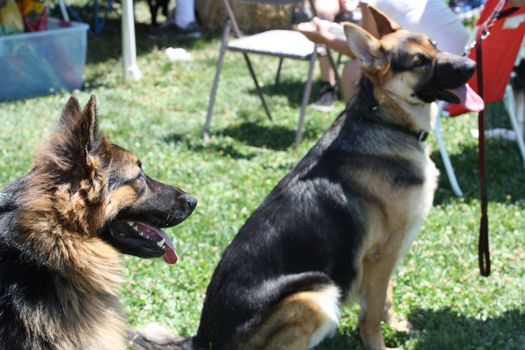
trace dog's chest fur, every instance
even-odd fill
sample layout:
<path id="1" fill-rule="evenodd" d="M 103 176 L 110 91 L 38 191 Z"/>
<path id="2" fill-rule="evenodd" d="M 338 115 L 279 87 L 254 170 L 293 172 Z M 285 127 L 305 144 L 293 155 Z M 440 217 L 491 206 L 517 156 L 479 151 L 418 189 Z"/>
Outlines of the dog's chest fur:
<path id="1" fill-rule="evenodd" d="M 435 191 L 437 187 L 437 183 L 439 172 L 430 158 L 426 150 L 425 153 L 421 158 L 420 166 L 424 175 L 424 181 L 420 188 L 412 191 L 407 202 L 408 208 L 406 212 L 408 225 L 407 229 L 404 235 L 402 246 L 399 252 L 398 261 L 403 257 L 416 237 L 419 230 L 424 220 L 428 214 L 432 206 Z"/>
<path id="2" fill-rule="evenodd" d="M 33 241 L 25 241 L 23 246 L 14 239 L 20 227 L 14 224 L 25 213 L 17 213 L 13 210 L 0 214 L 0 227 L 9 233 L 9 238 L 5 236 L 0 238 L 0 261 L 2 268 L 0 275 L 0 347 L 5 348 L 10 344 L 14 343 L 25 349 L 43 349 L 48 347 L 58 350 L 83 349 L 90 350 L 112 350 L 125 348 L 125 324 L 117 294 L 121 278 L 120 273 L 121 266 L 119 254 L 97 239 L 79 239 L 75 241 L 66 238 L 58 242 L 45 240 L 45 236 L 54 236 L 49 231 L 33 235 Z M 53 254 L 60 256 L 61 264 L 51 264 Z M 29 251 L 32 242 L 43 251 Z M 46 243 L 56 248 L 44 250 Z"/>
<path id="3" fill-rule="evenodd" d="M 351 263 L 357 272 L 356 279 L 352 281 L 348 289 L 349 293 L 346 299 L 351 302 L 360 291 L 363 276 L 366 272 L 365 265 L 379 263 L 385 259 L 393 259 L 396 266 L 401 261 L 415 239 L 422 225 L 432 206 L 434 194 L 437 185 L 438 171 L 426 152 L 419 156 L 417 167 L 421 173 L 423 180 L 421 184 L 399 187 L 380 178 L 381 174 L 375 175 L 368 173 L 362 180 L 361 184 L 367 190 L 363 198 L 366 203 L 364 213 L 366 226 L 362 245 Z M 370 187 L 365 186 L 366 181 Z"/>
<path id="4" fill-rule="evenodd" d="M 416 137 L 399 130 L 390 123 L 413 120 L 413 125 L 427 125 L 431 127 L 433 110 L 430 105 L 406 110 L 403 105 L 391 105 L 392 101 L 380 101 L 386 104 L 378 108 L 375 100 L 367 101 L 361 90 L 361 101 L 355 101 L 354 105 L 347 113 L 346 120 L 341 133 L 348 136 L 342 147 L 349 153 L 347 163 L 342 167 L 346 184 L 352 191 L 352 196 L 358 196 L 366 208 L 362 214 L 366 223 L 362 244 L 353 261 L 357 276 L 348 290 L 350 300 L 358 293 L 363 276 L 367 272 L 363 265 L 378 263 L 385 259 L 391 259 L 398 263 L 409 249 L 431 208 L 439 172 L 430 158 L 427 145 L 418 141 Z M 384 118 L 378 121 L 371 114 L 374 110 Z"/>

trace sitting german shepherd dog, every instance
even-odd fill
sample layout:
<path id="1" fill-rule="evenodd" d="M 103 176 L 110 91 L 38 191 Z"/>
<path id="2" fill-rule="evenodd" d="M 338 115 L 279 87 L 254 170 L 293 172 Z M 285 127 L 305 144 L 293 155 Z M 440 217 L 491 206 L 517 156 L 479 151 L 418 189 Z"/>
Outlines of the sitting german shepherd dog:
<path id="1" fill-rule="evenodd" d="M 258 350 L 301 350 L 313 348 L 338 328 L 341 304 L 359 296 L 361 306 L 359 329 L 366 349 L 385 349 L 380 326 L 382 321 L 394 321 L 389 283 L 392 272 L 410 246 L 432 205 L 438 172 L 428 155 L 424 140 L 432 128 L 433 102 L 437 100 L 460 103 L 479 108 L 482 102 L 465 83 L 474 73 L 475 63 L 468 59 L 438 51 L 435 45 L 425 36 L 413 34 L 401 29 L 384 15 L 372 8 L 380 34 L 379 40 L 356 25 L 346 24 L 345 31 L 350 48 L 360 63 L 363 75 L 356 95 L 331 128 L 290 173 L 283 179 L 247 221 L 225 252 L 209 283 L 197 335 L 179 342 L 159 335 L 140 331 L 136 342 L 146 348 L 167 349 Z M 165 347 L 156 347 L 162 341 Z"/>
<path id="2" fill-rule="evenodd" d="M 126 328 L 118 297 L 118 291 L 121 280 L 121 261 L 118 251 L 141 257 L 163 257 L 169 263 L 176 263 L 177 257 L 172 242 L 160 228 L 177 225 L 193 212 L 197 201 L 180 190 L 153 180 L 145 174 L 137 157 L 120 147 L 109 143 L 97 129 L 94 95 L 83 111 L 74 97 L 70 98 L 63 111 L 58 127 L 38 153 L 33 169 L 26 175 L 6 188 L 0 200 L 0 349 L 11 350 L 27 349 L 34 350 L 126 350 Z"/>

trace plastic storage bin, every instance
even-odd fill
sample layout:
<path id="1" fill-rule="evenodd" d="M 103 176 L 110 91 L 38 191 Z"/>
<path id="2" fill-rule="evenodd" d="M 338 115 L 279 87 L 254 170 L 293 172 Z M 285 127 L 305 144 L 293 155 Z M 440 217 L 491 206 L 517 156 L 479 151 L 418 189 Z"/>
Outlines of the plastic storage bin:
<path id="1" fill-rule="evenodd" d="M 61 27 L 58 19 L 49 18 L 49 29 L 45 31 L 4 36 L 0 36 L 0 100 L 15 99 L 43 95 L 64 90 L 70 91 L 81 87 L 83 83 L 83 77 L 86 55 L 88 25 L 83 23 L 71 22 L 71 26 Z"/>

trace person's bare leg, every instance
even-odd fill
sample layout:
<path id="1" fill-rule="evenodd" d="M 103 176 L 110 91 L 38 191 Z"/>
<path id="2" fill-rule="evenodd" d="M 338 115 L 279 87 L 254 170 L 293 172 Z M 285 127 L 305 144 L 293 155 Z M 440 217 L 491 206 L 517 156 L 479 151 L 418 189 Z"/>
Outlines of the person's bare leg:
<path id="1" fill-rule="evenodd" d="M 340 11 L 339 0 L 316 0 L 312 3 L 314 3 L 315 9 L 318 17 L 325 20 L 334 21 L 335 18 Z M 309 2 L 308 0 L 305 1 Z"/>
<path id="2" fill-rule="evenodd" d="M 315 0 L 314 3 L 315 8 L 318 18 L 326 20 L 333 21 L 339 12 L 340 11 L 339 0 Z M 324 82 L 328 82 L 331 86 L 335 86 L 336 82 L 336 77 L 332 67 L 329 60 L 327 56 L 322 56 L 317 60 L 319 60 L 321 79 Z"/>
<path id="3" fill-rule="evenodd" d="M 335 89 L 336 83 L 336 75 L 327 56 L 320 56 L 318 59 L 319 63 L 321 80 L 324 84 L 321 85 L 320 94 L 324 93 L 333 94 L 333 99 L 336 99 Z M 333 21 L 339 12 L 340 11 L 339 0 L 315 0 L 314 4 L 317 16 L 322 19 L 326 20 Z M 331 99 L 321 96 L 321 99 L 315 103 L 316 106 L 323 107 L 319 110 L 330 111 Z M 325 86 L 329 84 L 328 88 Z"/>
<path id="4" fill-rule="evenodd" d="M 342 79 L 341 80 L 343 96 L 344 100 L 347 101 L 354 95 L 358 81 L 359 82 L 361 75 L 360 67 L 358 63 L 355 59 L 349 61 L 345 63 L 343 71 Z"/>
<path id="5" fill-rule="evenodd" d="M 321 77 L 321 81 L 329 83 L 332 87 L 336 85 L 336 77 L 335 73 L 327 56 L 322 56 L 318 58 L 320 70 Z"/>

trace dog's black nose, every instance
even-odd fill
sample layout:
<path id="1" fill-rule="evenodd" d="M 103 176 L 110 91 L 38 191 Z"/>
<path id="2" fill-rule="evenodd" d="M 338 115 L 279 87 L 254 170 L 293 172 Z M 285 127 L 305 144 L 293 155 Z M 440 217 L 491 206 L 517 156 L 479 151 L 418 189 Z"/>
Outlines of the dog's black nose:
<path id="1" fill-rule="evenodd" d="M 466 59 L 462 71 L 464 77 L 468 79 L 473 75 L 476 68 L 476 63 L 474 60 L 470 59 Z"/>
<path id="2" fill-rule="evenodd" d="M 187 194 L 183 194 L 181 198 L 181 200 L 185 200 L 188 207 L 190 211 L 193 211 L 197 204 L 197 199 Z"/>

